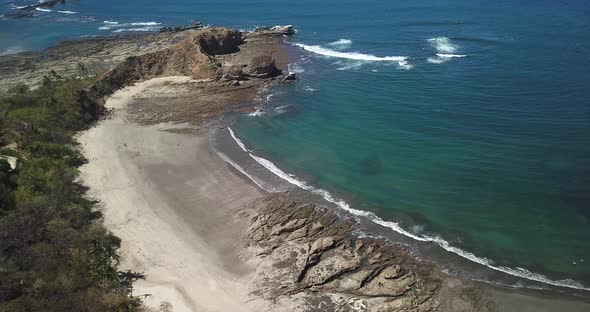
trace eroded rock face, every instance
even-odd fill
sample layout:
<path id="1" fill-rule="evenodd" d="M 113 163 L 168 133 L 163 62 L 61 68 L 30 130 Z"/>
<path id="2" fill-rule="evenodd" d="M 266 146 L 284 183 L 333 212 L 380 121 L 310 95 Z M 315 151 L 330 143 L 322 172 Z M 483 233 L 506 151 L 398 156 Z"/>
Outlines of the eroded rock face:
<path id="1" fill-rule="evenodd" d="M 238 45 L 242 43 L 241 33 L 237 29 L 217 28 L 211 28 L 203 32 L 195 39 L 198 40 L 198 44 L 204 53 L 210 55 L 219 55 L 237 52 L 238 50 Z"/>
<path id="2" fill-rule="evenodd" d="M 215 56 L 228 54 L 239 51 L 238 46 L 243 42 L 241 34 L 238 30 L 223 28 L 209 28 L 192 35 L 175 45 L 164 50 L 128 58 L 122 63 L 100 77 L 95 85 L 91 90 L 91 94 L 96 97 L 102 97 L 109 94 L 131 82 L 161 76 L 187 75 L 197 79 L 219 78 L 225 73 L 222 65 Z M 263 57 L 258 60 L 254 69 L 257 78 L 267 78 L 280 73 L 276 67 L 273 60 Z M 236 70 L 230 69 L 224 74 L 229 74 L 231 80 L 239 80 L 243 78 Z"/>
<path id="3" fill-rule="evenodd" d="M 303 297 L 303 301 L 311 304 L 301 307 L 300 311 L 314 311 L 318 308 L 311 302 L 322 303 L 322 311 L 438 311 L 439 304 L 435 299 L 441 283 L 441 279 L 430 263 L 420 261 L 408 255 L 402 247 L 389 244 L 382 240 L 369 238 L 358 238 L 353 233 L 355 221 L 339 219 L 332 211 L 312 204 L 304 204 L 290 199 L 284 195 L 275 194 L 257 201 L 254 206 L 255 214 L 248 232 L 251 247 L 262 259 L 257 271 L 256 289 L 280 301 L 282 298 Z"/>
<path id="4" fill-rule="evenodd" d="M 280 70 L 276 66 L 274 59 L 269 55 L 262 55 L 253 57 L 249 64 L 248 63 L 247 71 L 249 75 L 260 78 L 265 78 L 272 77 L 276 75 L 280 74 Z"/>

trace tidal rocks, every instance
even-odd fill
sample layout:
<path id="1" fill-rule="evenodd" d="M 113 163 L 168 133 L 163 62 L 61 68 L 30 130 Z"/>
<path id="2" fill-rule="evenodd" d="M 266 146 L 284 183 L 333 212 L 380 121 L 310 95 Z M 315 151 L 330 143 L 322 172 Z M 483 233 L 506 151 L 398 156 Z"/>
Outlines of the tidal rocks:
<path id="1" fill-rule="evenodd" d="M 295 73 L 288 73 L 281 81 L 281 82 L 286 83 L 291 83 L 297 80 L 297 77 Z"/>
<path id="2" fill-rule="evenodd" d="M 292 25 L 283 25 L 285 26 L 278 25 L 280 26 L 268 27 L 258 27 L 255 29 L 254 34 L 261 35 L 282 35 L 289 36 L 294 34 L 295 33 L 294 29 Z"/>
<path id="3" fill-rule="evenodd" d="M 351 219 L 342 219 L 327 209 L 315 205 L 298 202 L 281 194 L 274 194 L 258 201 L 254 205 L 255 214 L 248 232 L 252 248 L 263 257 L 257 271 L 259 277 L 255 286 L 268 295 L 279 300 L 297 295 L 304 302 L 324 302 L 326 310 L 355 311 L 355 306 L 362 305 L 364 311 L 432 311 L 437 309 L 440 303 L 435 299 L 442 281 L 430 263 L 420 261 L 408 255 L 402 247 L 389 244 L 381 239 L 359 238 L 353 234 L 357 224 Z M 313 305 L 308 307 L 302 307 L 301 311 L 313 311 Z"/>

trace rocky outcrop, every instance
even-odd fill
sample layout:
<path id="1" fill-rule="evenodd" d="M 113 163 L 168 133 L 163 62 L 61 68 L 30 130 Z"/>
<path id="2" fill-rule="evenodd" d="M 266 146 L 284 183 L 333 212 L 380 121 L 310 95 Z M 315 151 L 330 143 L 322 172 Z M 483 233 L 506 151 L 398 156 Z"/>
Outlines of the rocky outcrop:
<path id="1" fill-rule="evenodd" d="M 110 94 L 131 82 L 161 76 L 184 75 L 191 76 L 196 79 L 222 78 L 227 81 L 233 80 L 232 86 L 240 85 L 234 81 L 243 80 L 246 75 L 256 78 L 270 78 L 282 73 L 276 66 L 272 57 L 266 55 L 253 57 L 250 64 L 225 64 L 221 62 L 222 57 L 239 51 L 239 45 L 243 43 L 242 34 L 235 29 L 219 28 L 208 28 L 200 31 L 171 47 L 164 50 L 128 58 L 122 63 L 103 75 L 91 89 L 91 94 L 97 97 L 103 97 Z M 247 72 L 241 69 L 247 65 Z"/>
<path id="2" fill-rule="evenodd" d="M 290 25 L 283 25 L 285 26 L 264 27 L 257 27 L 253 33 L 256 35 L 282 35 L 289 36 L 294 34 L 295 33 L 294 28 Z"/>
<path id="3" fill-rule="evenodd" d="M 355 222 L 351 219 L 341 219 L 333 212 L 312 204 L 304 204 L 290 199 L 284 195 L 272 195 L 256 202 L 254 206 L 255 213 L 248 234 L 252 249 L 262 259 L 257 271 L 259 277 L 256 282 L 256 288 L 267 298 L 303 298 L 302 302 L 312 303 L 322 302 L 322 311 L 436 311 L 439 304 L 435 299 L 442 281 L 431 264 L 411 257 L 401 246 L 389 244 L 385 240 L 369 238 L 359 238 L 354 234 Z M 314 305 L 304 306 L 303 311 L 314 311 Z"/>

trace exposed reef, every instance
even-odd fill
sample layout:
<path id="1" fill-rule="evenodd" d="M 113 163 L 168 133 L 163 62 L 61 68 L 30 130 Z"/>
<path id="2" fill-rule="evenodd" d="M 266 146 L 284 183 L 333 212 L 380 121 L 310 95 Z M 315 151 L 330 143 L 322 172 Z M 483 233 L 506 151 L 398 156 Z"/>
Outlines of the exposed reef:
<path id="1" fill-rule="evenodd" d="M 356 225 L 354 219 L 343 219 L 330 210 L 311 204 L 305 204 L 292 199 L 283 194 L 276 194 L 257 201 L 254 205 L 251 225 L 248 231 L 248 237 L 253 251 L 260 259 L 255 290 L 266 298 L 273 298 L 278 307 L 284 305 L 284 300 L 295 300 L 301 311 L 434 311 L 439 309 L 439 303 L 436 299 L 442 280 L 432 264 L 414 258 L 401 246 L 388 243 L 384 240 L 371 238 L 362 238 L 355 234 Z"/>

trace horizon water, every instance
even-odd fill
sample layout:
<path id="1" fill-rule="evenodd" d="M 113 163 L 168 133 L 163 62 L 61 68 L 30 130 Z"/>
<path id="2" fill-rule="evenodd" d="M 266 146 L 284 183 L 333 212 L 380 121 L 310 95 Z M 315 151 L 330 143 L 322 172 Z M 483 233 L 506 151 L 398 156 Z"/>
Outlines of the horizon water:
<path id="1" fill-rule="evenodd" d="M 279 86 L 262 94 L 257 113 L 234 115 L 233 135 L 255 161 L 295 186 L 307 189 L 358 215 L 367 216 L 388 229 L 420 241 L 431 241 L 474 262 L 511 274 L 551 284 L 580 289 L 590 289 L 590 99 L 587 88 L 590 83 L 590 4 L 583 1 L 420 1 L 387 3 L 380 1 L 302 1 L 282 4 L 271 1 L 251 1 L 246 8 L 237 1 L 202 2 L 181 0 L 173 4 L 135 0 L 120 2 L 108 0 L 97 3 L 79 1 L 57 6 L 30 19 L 0 20 L 0 55 L 42 49 L 61 40 L 122 33 L 154 31 L 163 26 L 185 25 L 200 19 L 203 23 L 249 29 L 262 25 L 293 24 L 299 32 L 287 41 L 297 58 L 288 68 L 302 78 L 293 85 Z M 5 1 L 0 9 L 0 15 L 32 1 Z"/>

